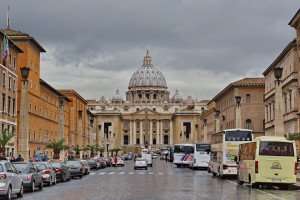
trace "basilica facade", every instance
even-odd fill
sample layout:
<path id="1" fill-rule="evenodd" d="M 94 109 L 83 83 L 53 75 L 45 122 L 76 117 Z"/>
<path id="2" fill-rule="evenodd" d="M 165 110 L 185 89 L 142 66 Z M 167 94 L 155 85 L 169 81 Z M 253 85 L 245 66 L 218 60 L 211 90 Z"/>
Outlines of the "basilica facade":
<path id="1" fill-rule="evenodd" d="M 141 65 L 133 74 L 129 81 L 128 90 L 126 93 L 126 99 L 123 99 L 118 90 L 112 98 L 108 99 L 103 97 L 98 100 L 88 100 L 88 105 L 89 111 L 93 114 L 96 134 L 96 143 L 104 147 L 106 151 L 113 148 L 130 149 L 138 147 L 158 148 L 171 145 L 178 143 L 192 143 L 201 142 L 199 122 L 201 113 L 206 110 L 207 100 L 198 101 L 189 96 L 185 98 L 181 97 L 178 90 L 171 96 L 165 77 L 159 69 L 152 64 L 152 59 L 148 50 Z"/>

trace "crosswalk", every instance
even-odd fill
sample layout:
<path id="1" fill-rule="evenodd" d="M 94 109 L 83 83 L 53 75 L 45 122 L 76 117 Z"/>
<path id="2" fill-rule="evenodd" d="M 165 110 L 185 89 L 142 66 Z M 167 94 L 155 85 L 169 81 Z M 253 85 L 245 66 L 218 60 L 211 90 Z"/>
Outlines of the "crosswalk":
<path id="1" fill-rule="evenodd" d="M 122 176 L 129 175 L 139 175 L 156 176 L 181 176 L 186 174 L 180 173 L 168 172 L 164 172 L 156 171 L 158 172 L 150 171 L 103 171 L 101 172 L 95 172 L 90 174 L 90 175 L 107 176 L 113 176 L 118 175 Z M 193 176 L 203 176 L 207 175 L 203 173 L 200 173 L 196 174 L 191 175 Z"/>

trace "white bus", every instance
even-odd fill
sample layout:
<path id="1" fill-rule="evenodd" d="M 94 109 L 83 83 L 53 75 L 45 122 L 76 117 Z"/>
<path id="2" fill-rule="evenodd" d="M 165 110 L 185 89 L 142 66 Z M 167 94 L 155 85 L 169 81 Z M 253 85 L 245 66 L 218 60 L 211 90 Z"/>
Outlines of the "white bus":
<path id="1" fill-rule="evenodd" d="M 218 176 L 222 177 L 228 175 L 232 175 L 237 176 L 237 161 L 239 149 L 239 145 L 244 143 L 251 142 L 253 138 L 252 130 L 246 129 L 228 129 L 214 135 L 213 142 L 211 146 L 211 158 L 209 164 L 208 171 L 212 173 L 214 176 Z"/>
<path id="2" fill-rule="evenodd" d="M 194 147 L 193 161 L 192 166 L 191 164 L 192 169 L 206 168 L 206 169 L 208 168 L 208 164 L 210 160 L 211 145 L 209 144 L 195 144 Z"/>
<path id="3" fill-rule="evenodd" d="M 174 158 L 173 163 L 178 167 L 182 167 L 189 166 L 191 165 L 193 161 L 194 145 L 195 144 L 175 144 L 174 147 Z"/>

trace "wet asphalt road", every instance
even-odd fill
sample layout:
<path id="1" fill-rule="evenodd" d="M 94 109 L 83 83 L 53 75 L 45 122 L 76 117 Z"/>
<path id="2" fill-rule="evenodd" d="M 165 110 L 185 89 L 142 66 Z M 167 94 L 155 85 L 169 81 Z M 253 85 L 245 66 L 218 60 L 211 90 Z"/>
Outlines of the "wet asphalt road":
<path id="1" fill-rule="evenodd" d="M 142 170 L 135 171 L 133 168 L 133 161 L 127 161 L 125 167 L 115 168 L 108 168 L 91 172 L 91 174 L 81 179 L 75 180 L 50 187 L 45 187 L 42 192 L 28 193 L 24 194 L 24 200 L 274 200 L 300 200 L 300 188 L 293 189 L 288 191 L 272 189 L 251 189 L 248 185 L 238 186 L 234 180 L 223 180 L 213 177 L 205 171 L 194 171 L 189 169 L 175 168 L 172 164 L 156 159 L 152 168 L 148 168 L 148 171 Z"/>

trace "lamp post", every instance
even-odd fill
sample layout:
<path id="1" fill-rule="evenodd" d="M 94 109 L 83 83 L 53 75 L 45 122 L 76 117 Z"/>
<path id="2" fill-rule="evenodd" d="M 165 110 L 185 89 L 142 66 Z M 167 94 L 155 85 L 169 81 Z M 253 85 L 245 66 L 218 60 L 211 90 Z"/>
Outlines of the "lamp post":
<path id="1" fill-rule="evenodd" d="M 106 145 L 107 155 L 107 159 L 109 156 L 109 143 L 107 143 Z"/>
<path id="2" fill-rule="evenodd" d="M 23 160 L 29 160 L 29 123 L 28 104 L 28 91 L 29 87 L 28 83 L 29 83 L 28 79 L 30 71 L 30 68 L 26 67 L 20 68 L 22 81 L 21 91 L 20 108 L 20 120 L 19 125 L 20 123 L 18 142 L 18 151 L 20 155 L 25 159 Z"/>
<path id="3" fill-rule="evenodd" d="M 280 67 L 276 67 L 273 69 L 275 80 L 275 108 L 274 113 L 275 111 L 274 128 L 274 132 L 275 136 L 283 136 L 284 134 L 284 126 L 282 108 L 282 96 L 281 79 L 283 70 L 284 69 Z"/>
<path id="4" fill-rule="evenodd" d="M 60 140 L 65 139 L 64 136 L 64 123 L 65 125 L 64 120 L 64 98 L 65 97 L 61 96 L 59 98 L 59 130 Z M 65 153 L 64 149 L 63 149 L 60 154 L 60 158 L 61 160 L 65 160 Z M 68 141 L 64 140 L 65 144 L 67 144 L 67 142 Z"/>
<path id="5" fill-rule="evenodd" d="M 236 106 L 236 117 L 235 115 L 236 119 L 236 128 L 242 128 L 241 117 L 241 107 L 240 109 L 241 102 L 241 98 L 242 100 L 241 96 L 235 96 Z"/>

